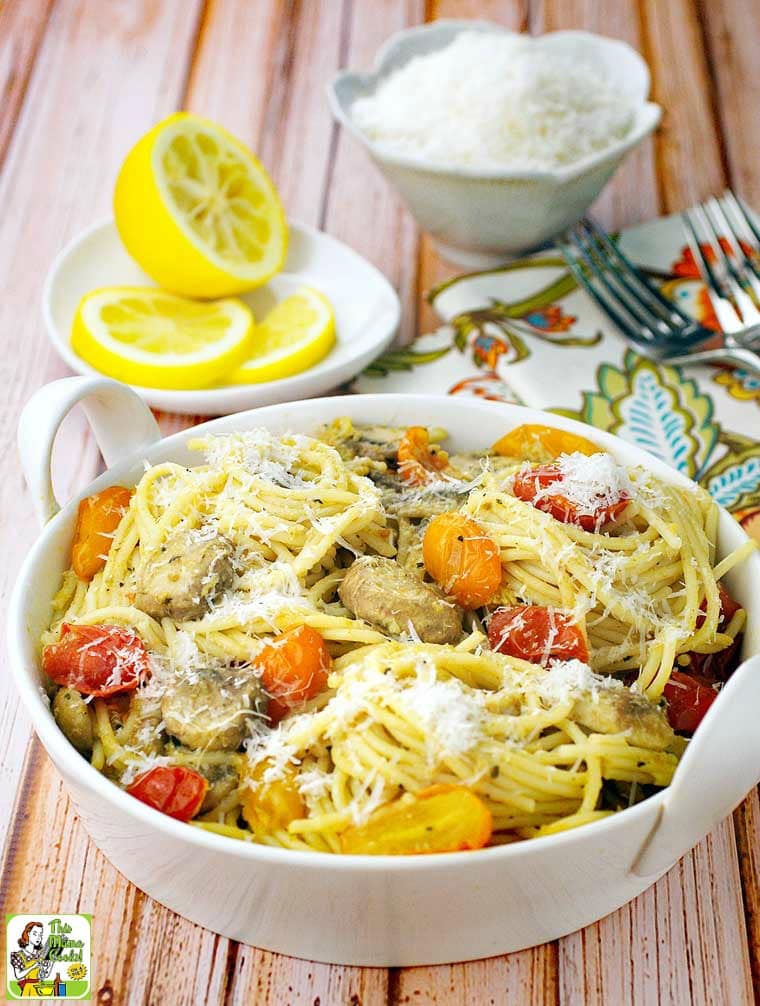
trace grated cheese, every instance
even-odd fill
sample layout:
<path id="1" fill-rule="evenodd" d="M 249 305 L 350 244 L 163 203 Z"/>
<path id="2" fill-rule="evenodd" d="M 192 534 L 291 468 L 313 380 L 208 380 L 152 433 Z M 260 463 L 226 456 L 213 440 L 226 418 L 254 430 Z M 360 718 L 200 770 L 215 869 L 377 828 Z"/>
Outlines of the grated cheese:
<path id="1" fill-rule="evenodd" d="M 620 681 L 612 677 L 599 675 L 592 671 L 588 664 L 576 659 L 565 661 L 551 661 L 547 672 L 540 680 L 537 685 L 538 694 L 543 701 L 551 705 L 561 703 L 580 694 L 589 694 L 597 698 L 600 691 L 620 690 L 625 687 Z"/>
<path id="2" fill-rule="evenodd" d="M 445 48 L 416 57 L 387 77 L 373 94 L 354 101 L 350 112 L 357 125 L 372 139 L 395 153 L 414 155 L 429 162 L 490 167 L 506 165 L 522 169 L 550 169 L 568 165 L 607 148 L 628 134 L 633 122 L 634 100 L 603 66 L 578 56 L 578 52 L 548 52 L 529 37 L 515 34 L 464 31 Z"/>
<path id="3" fill-rule="evenodd" d="M 556 464 L 561 476 L 559 480 L 547 486 L 537 486 L 535 500 L 560 495 L 574 506 L 580 515 L 595 515 L 601 508 L 615 504 L 624 496 L 632 497 L 633 486 L 626 470 L 616 462 L 612 456 L 606 453 L 587 455 L 578 452 L 558 457 Z"/>

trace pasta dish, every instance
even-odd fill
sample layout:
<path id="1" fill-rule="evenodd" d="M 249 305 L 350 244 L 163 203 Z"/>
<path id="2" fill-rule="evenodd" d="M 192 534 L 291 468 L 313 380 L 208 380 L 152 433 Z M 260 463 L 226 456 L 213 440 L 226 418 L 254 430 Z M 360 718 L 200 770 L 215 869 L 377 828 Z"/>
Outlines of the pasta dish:
<path id="1" fill-rule="evenodd" d="M 626 468 L 589 440 L 551 427 L 522 425 L 480 453 L 447 453 L 443 429 L 356 427 L 346 417 L 309 436 L 252 431 L 189 441 L 199 464 L 156 463 L 133 488 L 114 486 L 81 501 L 70 558 L 40 650 L 54 717 L 73 745 L 101 772 L 137 799 L 181 821 L 241 840 L 326 853 L 395 854 L 451 851 L 524 840 L 583 825 L 621 810 L 669 784 L 685 746 L 736 665 L 745 614 L 719 581 L 754 548 L 750 542 L 718 562 L 715 550 L 719 509 L 703 489 L 673 487 L 643 470 Z"/>

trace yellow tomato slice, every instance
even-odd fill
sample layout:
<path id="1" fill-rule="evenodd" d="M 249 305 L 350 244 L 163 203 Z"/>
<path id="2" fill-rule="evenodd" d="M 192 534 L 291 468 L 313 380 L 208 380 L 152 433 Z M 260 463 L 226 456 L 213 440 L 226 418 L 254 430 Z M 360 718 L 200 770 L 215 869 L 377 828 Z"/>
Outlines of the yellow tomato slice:
<path id="1" fill-rule="evenodd" d="M 244 775 L 241 800 L 242 815 L 252 830 L 264 832 L 286 829 L 292 821 L 306 816 L 307 811 L 304 801 L 295 784 L 295 775 L 292 769 L 286 769 L 284 777 L 270 782 L 264 782 L 264 776 L 271 763 L 265 759 Z"/>
<path id="2" fill-rule="evenodd" d="M 421 791 L 410 798 L 402 798 L 375 811 L 365 823 L 347 829 L 341 837 L 342 852 L 349 854 L 387 855 L 420 854 L 478 849 L 487 845 L 492 833 L 492 815 L 482 800 L 465 787 L 450 785 L 436 785 Z"/>
<path id="3" fill-rule="evenodd" d="M 501 438 L 493 445 L 492 450 L 499 455 L 520 458 L 537 462 L 550 460 L 562 454 L 579 453 L 590 455 L 603 452 L 602 448 L 582 436 L 552 427 L 538 424 L 525 424 L 517 427 Z"/>

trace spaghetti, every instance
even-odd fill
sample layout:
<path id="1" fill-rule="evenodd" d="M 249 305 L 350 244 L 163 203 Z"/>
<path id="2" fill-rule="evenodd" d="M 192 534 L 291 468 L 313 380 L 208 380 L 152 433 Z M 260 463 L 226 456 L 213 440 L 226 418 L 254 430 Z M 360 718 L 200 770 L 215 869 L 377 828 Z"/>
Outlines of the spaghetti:
<path id="1" fill-rule="evenodd" d="M 177 809 L 176 790 L 165 790 L 160 809 L 218 833 L 272 845 L 337 853 L 364 841 L 367 824 L 389 808 L 412 830 L 428 791 L 442 803 L 464 789 L 476 795 L 492 826 L 491 843 L 530 838 L 594 821 L 669 783 L 687 740 L 672 730 L 662 698 L 682 672 L 735 653 L 745 611 L 727 600 L 718 580 L 752 548 L 749 544 L 716 563 L 717 506 L 704 491 L 667 486 L 643 471 L 620 469 L 609 455 L 568 453 L 542 469 L 510 456 L 447 455 L 437 445 L 444 431 L 355 428 L 344 418 L 314 438 L 259 430 L 189 442 L 206 460 L 193 468 L 165 462 L 145 470 L 89 581 L 68 570 L 53 603 L 51 626 L 43 635 L 43 667 L 62 688 L 53 701 L 58 723 L 98 769 L 148 803 L 140 782 L 157 769 L 201 777 L 192 812 Z M 480 537 L 501 564 L 501 584 L 481 602 L 483 584 L 461 586 L 478 571 Z M 507 610 L 521 632 L 497 643 L 484 632 L 495 610 Z M 59 668 L 86 626 L 103 628 L 104 638 L 80 647 L 69 679 Z M 87 667 L 95 660 L 114 662 L 106 686 L 87 684 Z M 138 682 L 123 671 L 137 650 L 146 652 L 151 672 Z M 392 851 L 427 851 L 472 845 L 439 846 L 406 835 Z M 528 646 L 539 609 L 550 627 L 538 651 Z M 181 691 L 194 731 L 184 731 L 176 710 Z M 456 535 L 457 521 L 479 532 Z M 445 516 L 448 537 L 433 539 L 441 526 Z"/>

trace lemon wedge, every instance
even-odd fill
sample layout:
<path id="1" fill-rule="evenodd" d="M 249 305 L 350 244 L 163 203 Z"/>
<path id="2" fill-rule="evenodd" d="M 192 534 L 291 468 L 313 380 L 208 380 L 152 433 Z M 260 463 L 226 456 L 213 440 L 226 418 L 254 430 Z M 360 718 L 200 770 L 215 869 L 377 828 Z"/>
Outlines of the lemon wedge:
<path id="1" fill-rule="evenodd" d="M 185 390 L 201 388 L 213 384 L 247 358 L 253 345 L 254 319 L 248 307 L 237 299 L 226 299 L 208 303 L 191 301 L 157 289 L 136 287 L 111 287 L 92 291 L 80 301 L 72 327 L 72 348 L 89 364 L 102 373 L 128 383 L 146 387 Z"/>
<path id="2" fill-rule="evenodd" d="M 303 371 L 314 365 L 326 356 L 335 343 L 335 320 L 332 306 L 325 296 L 313 288 L 304 286 L 275 306 L 255 328 L 253 353 L 226 379 L 230 384 L 257 383 L 284 378 Z"/>
<path id="3" fill-rule="evenodd" d="M 117 180 L 114 195 L 115 222 L 123 243 L 136 262 L 159 285 L 175 293 L 196 298 L 223 297 L 260 286 L 281 269 L 286 256 L 288 233 L 285 215 L 273 183 L 257 158 L 219 125 L 189 113 L 177 113 L 160 122 L 135 145 L 125 159 Z"/>

